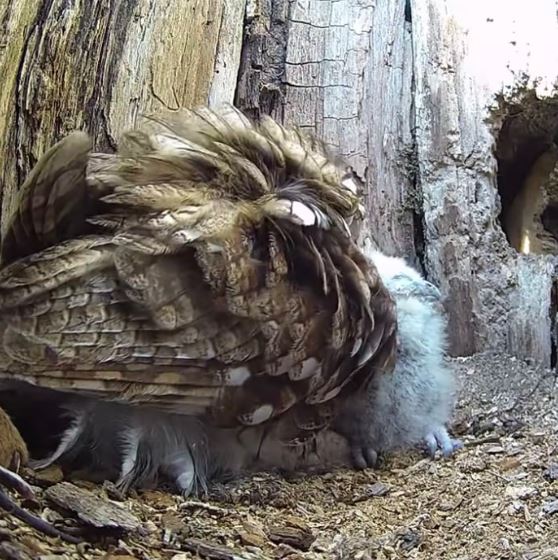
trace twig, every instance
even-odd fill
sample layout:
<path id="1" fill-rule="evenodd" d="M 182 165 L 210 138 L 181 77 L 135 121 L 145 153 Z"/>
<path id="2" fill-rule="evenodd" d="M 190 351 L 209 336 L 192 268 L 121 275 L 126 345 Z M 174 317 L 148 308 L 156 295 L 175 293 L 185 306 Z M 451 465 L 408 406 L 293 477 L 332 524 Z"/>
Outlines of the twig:
<path id="1" fill-rule="evenodd" d="M 15 491 L 24 498 L 31 499 L 34 497 L 34 492 L 30 485 L 20 476 L 14 472 L 0 466 L 0 484 L 1 484 Z"/>
<path id="2" fill-rule="evenodd" d="M 61 531 L 42 519 L 30 513 L 16 504 L 0 489 L 0 508 L 19 519 L 38 531 L 53 537 L 58 537 L 67 542 L 74 544 L 82 543 L 81 539 L 75 537 Z"/>
<path id="3" fill-rule="evenodd" d="M 524 395 L 518 395 L 515 399 L 513 403 L 503 410 L 503 412 L 508 413 L 514 410 L 520 402 L 524 401 L 530 398 L 539 388 L 543 380 L 547 379 L 549 377 L 549 373 L 545 373 L 540 375 L 535 385 Z"/>
<path id="4" fill-rule="evenodd" d="M 245 557 L 237 555 L 235 552 L 225 547 L 219 546 L 196 539 L 192 538 L 185 540 L 182 544 L 183 548 L 188 551 L 196 554 L 202 558 L 205 558 L 209 560 L 246 560 Z"/>
<path id="5" fill-rule="evenodd" d="M 465 448 L 469 447 L 478 446 L 482 445 L 486 443 L 501 443 L 501 436 L 497 435 L 490 435 L 483 438 L 479 438 L 471 441 L 465 442 Z"/>

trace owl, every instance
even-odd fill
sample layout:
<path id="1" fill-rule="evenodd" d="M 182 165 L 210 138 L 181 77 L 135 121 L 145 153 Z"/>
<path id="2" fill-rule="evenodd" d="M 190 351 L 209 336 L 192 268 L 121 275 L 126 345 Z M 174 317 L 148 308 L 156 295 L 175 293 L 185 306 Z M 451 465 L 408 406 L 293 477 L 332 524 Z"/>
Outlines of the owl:
<path id="1" fill-rule="evenodd" d="M 360 468 L 376 465 L 379 453 L 408 449 L 419 444 L 425 444 L 430 455 L 434 456 L 439 448 L 444 456 L 449 456 L 463 446 L 461 442 L 450 437 L 447 426 L 453 412 L 456 387 L 452 371 L 445 360 L 446 342 L 446 327 L 441 304 L 441 294 L 437 287 L 425 280 L 419 272 L 407 265 L 402 258 L 388 256 L 378 251 L 373 251 L 369 256 L 396 302 L 398 324 L 396 365 L 392 375 L 372 377 L 366 387 L 350 396 L 334 423 L 334 428 L 351 442 L 354 465 Z"/>
<path id="2" fill-rule="evenodd" d="M 111 473 L 127 489 L 163 471 L 187 494 L 210 473 L 235 462 L 228 450 L 234 439 L 236 453 L 256 457 L 262 440 L 270 433 L 286 445 L 301 445 L 329 426 L 347 398 L 372 379 L 390 374 L 395 360 L 397 323 L 394 303 L 376 268 L 357 247 L 348 227 L 361 210 L 356 180 L 346 166 L 330 154 L 322 143 L 297 129 L 284 127 L 267 117 L 255 123 L 231 106 L 161 112 L 124 134 L 115 153 L 96 153 L 86 133 L 73 132 L 43 155 L 21 188 L 17 209 L 8 224 L 1 246 L 0 293 L 0 381 L 67 394 L 63 407 L 70 423 L 54 453 L 35 464 L 42 466 L 93 448 L 92 464 Z M 101 439 L 106 447 L 89 445 Z"/>

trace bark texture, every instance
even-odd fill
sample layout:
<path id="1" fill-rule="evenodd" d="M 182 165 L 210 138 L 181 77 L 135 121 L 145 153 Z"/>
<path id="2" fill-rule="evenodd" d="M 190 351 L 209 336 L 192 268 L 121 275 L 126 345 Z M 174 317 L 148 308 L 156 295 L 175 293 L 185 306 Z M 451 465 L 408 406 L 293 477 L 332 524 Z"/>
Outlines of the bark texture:
<path id="1" fill-rule="evenodd" d="M 388 0 L 377 2 L 370 0 L 262 0 L 248 3 L 245 40 L 237 93 L 237 104 L 255 116 L 265 113 L 315 132 L 348 160 L 365 185 L 366 204 L 370 218 L 363 230 L 363 242 L 373 241 L 389 250 L 415 258 L 414 234 L 418 199 L 414 187 L 414 143 L 412 133 L 412 55 L 411 30 L 403 0 Z"/>
<path id="2" fill-rule="evenodd" d="M 520 196 L 538 202 L 532 211 L 538 230 L 555 219 L 547 211 L 551 197 L 537 192 L 532 166 L 555 143 L 558 120 L 555 84 L 558 74 L 558 59 L 554 45 L 558 30 L 556 0 L 534 2 L 435 0 L 170 0 L 162 1 L 0 0 L 0 67 L 5 85 L 0 91 L 0 163 L 3 224 L 13 208 L 14 194 L 40 153 L 75 127 L 90 132 L 99 147 L 114 146 L 122 130 L 133 125 L 142 114 L 160 108 L 233 101 L 253 117 L 265 113 L 315 132 L 349 160 L 362 181 L 368 216 L 360 231 L 361 242 L 406 257 L 423 268 L 447 296 L 452 354 L 466 354 L 488 348 L 499 348 L 549 364 L 552 354 L 556 307 L 552 299 L 555 259 L 554 253 L 521 255 L 509 243 L 526 232 L 514 231 Z"/>
<path id="3" fill-rule="evenodd" d="M 502 193 L 509 189 L 512 177 L 521 185 L 534 159 L 550 145 L 558 113 L 545 106 L 557 94 L 554 87 L 558 73 L 558 60 L 550 41 L 558 32 L 555 1 L 520 3 L 499 1 L 480 3 L 473 10 L 458 1 L 443 0 L 411 1 L 412 13 L 416 119 L 415 124 L 418 161 L 418 180 L 422 195 L 426 268 L 448 296 L 451 349 L 456 354 L 466 354 L 486 348 L 503 348 L 523 357 L 530 357 L 549 365 L 551 356 L 552 305 L 551 293 L 556 257 L 540 255 L 519 255 L 510 245 L 501 227 Z M 505 142 L 500 133 L 511 122 L 515 121 L 515 133 Z M 515 160 L 519 163 L 512 176 L 497 176 Z M 529 155 L 521 142 L 525 144 L 537 144 Z M 524 111 L 531 116 L 521 125 L 519 118 Z M 526 132 L 526 127 L 536 127 L 538 121 L 540 132 Z"/>
<path id="4" fill-rule="evenodd" d="M 166 0 L 160 3 L 149 0 L 110 1 L 48 0 L 0 0 L 0 32 L 5 47 L 0 51 L 0 69 L 5 83 L 0 90 L 0 163 L 2 183 L 2 224 L 11 212 L 14 193 L 38 158 L 47 148 L 73 129 L 83 129 L 93 136 L 98 147 L 114 147 L 121 132 L 134 124 L 141 115 L 162 107 L 193 106 L 206 102 L 233 101 L 241 47 L 244 12 L 244 0 Z"/>

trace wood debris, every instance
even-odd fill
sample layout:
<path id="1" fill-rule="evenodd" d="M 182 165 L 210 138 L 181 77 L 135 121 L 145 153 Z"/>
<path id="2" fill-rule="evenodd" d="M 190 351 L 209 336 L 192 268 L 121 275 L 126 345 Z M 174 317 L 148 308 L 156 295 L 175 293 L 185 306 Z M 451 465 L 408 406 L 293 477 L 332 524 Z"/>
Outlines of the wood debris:
<path id="1" fill-rule="evenodd" d="M 64 531 L 74 531 L 86 542 L 75 546 L 41 534 L 6 513 L 0 513 L 0 558 L 86 560 L 359 560 L 411 558 L 437 560 L 479 558 L 535 560 L 558 558 L 558 487 L 556 483 L 558 439 L 558 395 L 550 377 L 533 390 L 543 372 L 531 366 L 499 356 L 486 355 L 454 360 L 462 387 L 455 423 L 466 445 L 454 458 L 433 461 L 416 451 L 387 458 L 380 469 L 360 471 L 342 470 L 320 475 L 301 474 L 287 478 L 267 473 L 209 487 L 209 497 L 185 499 L 162 491 L 144 491 L 123 500 L 109 485 L 75 486 L 65 482 L 42 488 L 52 482 L 37 482 L 36 501 L 21 504 Z M 510 403 L 517 403 L 510 412 Z"/>
<path id="2" fill-rule="evenodd" d="M 126 531 L 138 531 L 141 527 L 140 521 L 122 505 L 110 501 L 68 482 L 62 482 L 45 489 L 45 497 L 59 506 L 76 514 L 80 520 L 96 528 L 115 529 Z"/>

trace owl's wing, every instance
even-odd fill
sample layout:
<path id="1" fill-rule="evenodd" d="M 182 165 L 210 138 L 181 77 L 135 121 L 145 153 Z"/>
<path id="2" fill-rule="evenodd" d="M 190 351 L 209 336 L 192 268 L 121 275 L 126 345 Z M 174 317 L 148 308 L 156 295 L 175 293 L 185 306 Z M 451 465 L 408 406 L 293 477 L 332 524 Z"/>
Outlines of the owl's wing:
<path id="1" fill-rule="evenodd" d="M 208 111 L 177 113 L 155 122 L 155 133 L 136 131 L 125 136 L 123 153 L 89 155 L 86 182 L 91 191 L 104 193 L 105 214 L 92 217 L 96 232 L 60 242 L 18 260 L 0 271 L 0 314 L 3 334 L 0 376 L 22 379 L 40 386 L 151 406 L 184 414 L 206 415 L 220 425 L 257 424 L 296 408 L 298 426 L 311 430 L 321 427 L 337 397 L 374 375 L 391 369 L 395 351 L 395 318 L 393 304 L 378 275 L 351 240 L 346 223 L 359 205 L 352 186 L 316 142 L 266 119 L 257 127 L 234 109 L 218 114 Z"/>
<path id="2" fill-rule="evenodd" d="M 86 226 L 84 212 L 92 203 L 86 183 L 85 176 L 88 158 L 92 146 L 89 136 L 82 132 L 74 132 L 46 152 L 31 172 L 20 189 L 16 208 L 8 223 L 1 247 L 1 260 L 3 266 L 17 259 L 42 250 L 56 243 L 76 235 Z"/>

